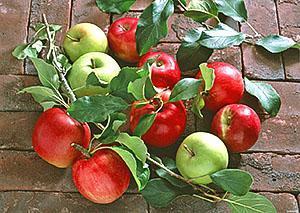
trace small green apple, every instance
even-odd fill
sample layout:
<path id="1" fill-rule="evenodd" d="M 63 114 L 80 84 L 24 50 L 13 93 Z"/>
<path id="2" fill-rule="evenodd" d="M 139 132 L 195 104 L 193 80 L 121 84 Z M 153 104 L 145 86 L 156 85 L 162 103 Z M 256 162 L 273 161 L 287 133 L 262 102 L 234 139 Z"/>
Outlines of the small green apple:
<path id="1" fill-rule="evenodd" d="M 98 86 L 86 85 L 87 78 L 90 73 L 94 72 L 100 81 L 108 83 L 109 84 L 112 79 L 119 74 L 120 68 L 117 62 L 110 56 L 104 53 L 96 52 L 92 52 L 86 54 L 82 56 L 77 60 L 76 60 L 68 74 L 67 79 L 71 87 L 74 91 L 77 97 L 88 96 L 99 94 L 105 95 L 104 94 L 108 93 L 108 86 L 102 86 L 104 87 Z"/>
<path id="2" fill-rule="evenodd" d="M 209 175 L 222 169 L 227 168 L 228 164 L 228 153 L 226 147 L 222 141 L 217 137 L 209 133 L 203 132 L 197 132 L 190 135 L 183 141 L 178 150 L 176 156 L 176 164 L 179 171 L 186 179 L 191 179 L 193 183 L 198 184 L 208 184 L 212 182 L 212 181 Z"/>
<path id="3" fill-rule="evenodd" d="M 107 52 L 108 50 L 108 41 L 106 36 L 104 32 L 97 26 L 93 24 L 89 23 L 81 23 L 75 25 L 69 29 L 69 30 L 66 34 L 66 36 L 63 43 L 63 47 L 66 53 L 73 62 L 83 55 L 90 52 Z"/>

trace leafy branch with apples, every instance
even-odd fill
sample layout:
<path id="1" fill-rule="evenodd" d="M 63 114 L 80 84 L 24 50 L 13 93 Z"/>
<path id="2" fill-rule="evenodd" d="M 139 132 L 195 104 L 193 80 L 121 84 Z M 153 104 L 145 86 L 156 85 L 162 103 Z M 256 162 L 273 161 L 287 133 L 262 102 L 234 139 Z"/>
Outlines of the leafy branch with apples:
<path id="1" fill-rule="evenodd" d="M 279 95 L 271 85 L 243 78 L 241 72 L 233 66 L 224 62 L 206 63 L 214 49 L 222 49 L 245 42 L 264 47 L 273 54 L 292 48 L 299 48 L 299 44 L 288 38 L 277 35 L 262 36 L 247 21 L 247 11 L 243 0 L 191 0 L 188 4 L 182 0 L 154 0 L 143 12 L 139 18 L 125 17 L 114 21 L 110 27 L 107 35 L 96 25 L 88 23 L 78 23 L 66 33 L 62 48 L 56 45 L 55 34 L 61 30 L 61 26 L 48 23 L 45 14 L 42 22 L 34 27 L 35 33 L 29 43 L 17 46 L 12 54 L 19 60 L 28 58 L 33 64 L 37 72 L 41 85 L 24 88 L 18 93 L 29 93 L 44 109 L 35 125 L 32 137 L 33 148 L 42 159 L 59 168 L 72 167 L 73 182 L 82 195 L 93 202 L 103 204 L 114 202 L 127 190 L 131 177 L 135 180 L 138 189 L 149 204 L 155 207 L 167 207 L 177 196 L 188 195 L 211 203 L 226 202 L 233 212 L 277 212 L 270 200 L 261 195 L 250 191 L 253 179 L 250 173 L 238 169 L 228 168 L 229 152 L 236 153 L 244 152 L 252 147 L 258 139 L 261 128 L 260 118 L 253 109 L 244 104 L 239 104 L 245 92 L 256 98 L 269 116 L 274 117 L 279 111 L 281 103 Z M 166 53 L 151 50 L 168 32 L 167 22 L 176 7 L 184 10 L 184 15 L 203 25 L 199 28 L 190 30 L 182 42 L 175 59 Z M 186 128 L 188 110 L 192 111 L 202 122 L 211 126 L 209 131 L 192 133 L 181 142 L 173 159 L 157 153 L 171 146 L 175 147 Z M 104 12 L 121 14 L 129 10 L 135 0 L 120 1 L 116 0 L 97 0 L 96 4 Z M 249 26 L 255 35 L 246 35 L 233 29 L 220 21 L 219 12 Z M 181 78 L 181 74 L 191 70 L 198 70 L 194 78 Z M 133 64 L 121 68 L 114 58 Z M 211 113 L 213 118 L 210 124 L 203 109 Z M 206 21 L 213 19 L 217 22 L 215 26 L 208 25 Z"/>

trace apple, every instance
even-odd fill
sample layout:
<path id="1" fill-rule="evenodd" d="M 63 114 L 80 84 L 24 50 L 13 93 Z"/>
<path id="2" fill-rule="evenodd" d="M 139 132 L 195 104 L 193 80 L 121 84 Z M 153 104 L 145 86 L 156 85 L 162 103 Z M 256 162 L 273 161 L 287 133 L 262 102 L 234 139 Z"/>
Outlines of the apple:
<path id="1" fill-rule="evenodd" d="M 73 62 L 75 61 L 81 56 L 87 53 L 92 52 L 107 52 L 108 50 L 108 42 L 105 33 L 97 26 L 93 24 L 89 23 L 79 23 L 70 28 L 68 32 L 67 31 L 66 36 L 63 42 L 63 46 L 64 50 L 69 57 Z"/>
<path id="2" fill-rule="evenodd" d="M 108 85 L 113 78 L 119 74 L 120 68 L 117 62 L 110 56 L 104 53 L 96 52 L 92 52 L 86 54 L 82 56 L 73 64 L 72 69 L 68 73 L 67 78 L 70 85 L 73 90 L 78 97 L 100 94 L 105 95 L 109 90 Z M 86 86 L 86 82 L 88 75 L 93 72 L 94 72 L 99 79 L 107 84 L 102 86 L 94 86 L 90 85 Z"/>
<path id="3" fill-rule="evenodd" d="M 72 168 L 72 175 L 73 181 L 75 185 L 78 190 L 83 196 L 91 201 L 96 203 L 103 204 L 111 203 L 118 199 L 127 189 L 129 185 L 130 181 L 130 172 L 128 168 L 125 163 L 117 153 L 111 150 L 106 148 L 107 149 L 101 149 L 97 151 L 93 154 L 91 158 L 81 158 L 75 162 Z"/>
<path id="4" fill-rule="evenodd" d="M 138 18 L 128 17 L 123 17 L 113 22 L 109 28 L 108 35 L 107 34 L 110 49 L 111 49 L 116 57 L 124 61 L 132 63 L 138 62 L 140 57 L 137 51 L 136 46 L 136 38 L 135 34 L 137 27 L 138 22 Z"/>
<path id="5" fill-rule="evenodd" d="M 247 106 L 242 104 L 232 104 L 226 106 L 219 110 L 215 116 L 214 116 L 211 128 L 212 133 L 213 133 L 222 139 L 227 147 L 231 152 L 243 152 L 249 149 L 255 144 L 258 139 L 261 128 L 261 125 L 259 117 L 254 110 Z"/>
<path id="6" fill-rule="evenodd" d="M 143 115 L 157 112 L 154 122 L 150 128 L 142 137 L 145 143 L 154 147 L 159 147 L 161 148 L 169 146 L 175 143 L 184 131 L 186 126 L 186 110 L 182 101 L 172 102 L 167 102 L 169 98 L 171 91 L 167 90 L 159 94 L 159 97 L 157 97 L 160 101 L 156 99 L 152 101 L 152 102 L 141 107 L 137 107 L 138 102 L 135 102 L 132 106 L 130 114 L 130 131 L 133 133 Z M 162 106 L 162 102 L 164 102 Z"/>
<path id="7" fill-rule="evenodd" d="M 230 64 L 222 62 L 214 62 L 208 64 L 207 67 L 214 69 L 215 77 L 214 83 L 212 88 L 206 96 L 204 95 L 205 104 L 206 108 L 214 112 L 218 111 L 222 107 L 229 104 L 238 103 L 241 99 L 244 93 L 244 85 L 242 75 L 240 71 L 236 68 Z M 195 78 L 201 78 L 201 72 L 199 72 Z"/>
<path id="8" fill-rule="evenodd" d="M 182 176 L 196 184 L 208 184 L 212 182 L 210 175 L 222 169 L 227 168 L 228 164 L 228 153 L 225 145 L 219 138 L 212 134 L 204 132 L 196 132 L 186 137 L 180 146 L 177 151 L 176 158 L 176 165 L 178 169 Z"/>
<path id="9" fill-rule="evenodd" d="M 172 89 L 179 80 L 180 82 L 181 76 L 181 72 L 176 60 L 170 55 L 166 53 L 162 52 L 148 52 L 141 58 L 138 64 L 139 67 L 141 67 L 148 62 L 148 61 L 152 63 L 150 68 L 151 70 L 151 78 L 154 86 L 160 88 L 168 88 Z"/>
<path id="10" fill-rule="evenodd" d="M 84 123 L 80 123 L 71 117 L 67 114 L 66 110 L 58 108 L 51 108 L 42 113 L 35 124 L 32 136 L 32 144 L 35 151 L 42 159 L 55 166 L 61 168 L 65 168 L 71 165 L 75 158 L 79 157 L 81 153 L 74 149 L 71 145 L 72 143 L 76 143 L 84 147 L 88 147 L 91 137 L 91 133 L 88 124 Z"/>

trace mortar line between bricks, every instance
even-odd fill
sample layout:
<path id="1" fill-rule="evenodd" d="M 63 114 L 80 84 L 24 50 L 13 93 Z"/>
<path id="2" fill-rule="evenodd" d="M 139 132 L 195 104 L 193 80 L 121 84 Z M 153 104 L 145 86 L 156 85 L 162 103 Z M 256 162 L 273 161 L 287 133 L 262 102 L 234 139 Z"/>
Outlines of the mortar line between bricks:
<path id="1" fill-rule="evenodd" d="M 31 15 L 32 10 L 32 6 L 33 0 L 31 0 L 30 3 L 29 11 L 28 16 L 27 24 L 26 29 L 26 43 L 28 43 L 29 39 L 29 34 Z M 26 75 L 26 60 L 23 60 L 23 75 Z"/>
<path id="2" fill-rule="evenodd" d="M 70 2 L 70 6 L 69 19 L 68 28 L 70 28 L 72 24 L 72 20 L 73 16 L 72 18 L 73 14 L 73 0 L 69 0 Z"/>
<path id="3" fill-rule="evenodd" d="M 293 195 L 298 195 L 298 191 L 291 191 L 279 190 L 281 191 L 277 190 L 275 191 L 267 190 L 250 190 L 251 192 L 258 193 L 271 193 L 276 194 L 287 193 Z"/>

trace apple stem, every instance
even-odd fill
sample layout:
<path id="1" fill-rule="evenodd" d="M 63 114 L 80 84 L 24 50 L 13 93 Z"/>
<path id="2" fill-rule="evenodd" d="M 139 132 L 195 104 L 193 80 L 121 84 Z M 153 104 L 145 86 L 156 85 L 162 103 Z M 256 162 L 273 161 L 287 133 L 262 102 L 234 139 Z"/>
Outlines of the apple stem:
<path id="1" fill-rule="evenodd" d="M 94 59 L 92 57 L 91 61 L 93 70 L 94 69 L 96 68 L 96 63 Z"/>
<path id="2" fill-rule="evenodd" d="M 118 27 L 119 27 L 124 31 L 128 31 L 128 28 L 124 27 L 124 26 L 119 24 Z"/>
<path id="3" fill-rule="evenodd" d="M 87 149 L 86 149 L 80 145 L 75 143 L 72 143 L 71 146 L 76 149 L 76 150 L 81 152 L 82 154 L 88 158 L 92 157 L 92 156 Z"/>
<path id="4" fill-rule="evenodd" d="M 66 37 L 75 42 L 79 42 L 80 40 L 80 39 L 72 37 L 71 35 L 67 34 L 66 33 Z"/>
<path id="5" fill-rule="evenodd" d="M 185 144 L 184 143 L 184 148 L 191 156 L 191 157 L 195 156 L 195 153 Z"/>

